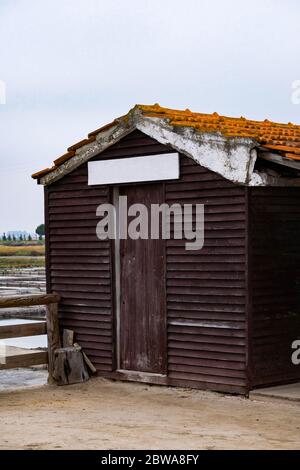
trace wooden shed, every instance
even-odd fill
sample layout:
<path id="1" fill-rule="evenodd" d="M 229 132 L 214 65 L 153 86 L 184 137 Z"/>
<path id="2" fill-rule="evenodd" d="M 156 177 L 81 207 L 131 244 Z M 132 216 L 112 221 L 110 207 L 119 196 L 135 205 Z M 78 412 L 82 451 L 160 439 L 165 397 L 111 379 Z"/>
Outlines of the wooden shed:
<path id="1" fill-rule="evenodd" d="M 55 166 L 32 175 L 45 189 L 46 256 L 47 291 L 61 294 L 59 309 L 61 326 L 75 330 L 76 337 L 103 377 L 244 394 L 257 387 L 292 382 L 300 379 L 300 367 L 292 363 L 292 343 L 300 337 L 300 126 L 228 117 L 167 109 L 156 105 L 151 106 L 137 105 L 128 114 L 89 134 L 88 138 L 70 147 L 67 153 L 53 162 Z M 198 250 L 186 250 L 186 240 L 176 240 L 172 229 L 170 239 L 133 239 L 100 240 L 95 233 L 99 217 L 96 212 L 99 205 L 116 202 L 116 195 L 126 195 L 129 203 L 158 204 L 204 204 L 204 246 Z M 171 159 L 177 158 L 179 169 L 176 177 Z"/>

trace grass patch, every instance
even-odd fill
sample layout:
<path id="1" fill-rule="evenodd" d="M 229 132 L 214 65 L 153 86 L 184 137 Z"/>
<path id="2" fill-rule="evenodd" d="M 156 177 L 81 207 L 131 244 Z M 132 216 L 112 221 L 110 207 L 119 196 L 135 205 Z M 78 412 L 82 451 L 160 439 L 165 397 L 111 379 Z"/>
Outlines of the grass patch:
<path id="1" fill-rule="evenodd" d="M 0 269 L 22 268 L 39 267 L 44 267 L 45 265 L 45 258 L 42 256 L 36 256 L 32 257 L 22 255 L 24 256 L 19 257 L 13 256 L 0 257 Z"/>
<path id="2" fill-rule="evenodd" d="M 28 256 L 32 257 L 37 256 L 44 256 L 45 254 L 45 246 L 43 245 L 34 245 L 14 246 L 0 245 L 0 256 Z"/>

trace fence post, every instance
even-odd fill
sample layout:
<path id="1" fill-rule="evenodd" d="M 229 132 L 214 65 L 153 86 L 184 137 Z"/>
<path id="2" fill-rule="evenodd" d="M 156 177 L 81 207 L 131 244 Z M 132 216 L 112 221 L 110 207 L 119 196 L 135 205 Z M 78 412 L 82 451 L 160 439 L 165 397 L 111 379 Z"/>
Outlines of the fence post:
<path id="1" fill-rule="evenodd" d="M 58 303 L 51 303 L 46 306 L 47 310 L 47 325 L 48 347 L 48 383 L 52 384 L 56 382 L 54 375 L 55 362 L 55 358 L 54 353 L 56 349 L 61 347 L 58 316 Z"/>

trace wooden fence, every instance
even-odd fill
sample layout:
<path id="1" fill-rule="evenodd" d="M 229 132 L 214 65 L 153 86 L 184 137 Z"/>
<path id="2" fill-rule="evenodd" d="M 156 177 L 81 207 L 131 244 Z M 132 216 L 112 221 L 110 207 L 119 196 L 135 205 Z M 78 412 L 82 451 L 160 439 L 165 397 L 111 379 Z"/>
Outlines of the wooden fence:
<path id="1" fill-rule="evenodd" d="M 48 342 L 48 351 L 34 351 L 32 350 L 17 352 L 14 347 L 11 355 L 8 348 L 8 353 L 4 356 L 0 357 L 0 370 L 5 369 L 21 367 L 27 367 L 42 364 L 48 364 L 49 376 L 49 383 L 54 382 L 53 374 L 54 372 L 54 351 L 60 347 L 60 339 L 58 319 L 58 303 L 60 299 L 59 294 L 45 294 L 17 296 L 6 296 L 0 297 L 0 308 L 25 307 L 40 305 L 46 305 L 46 322 L 33 322 L 25 324 L 6 325 L 0 326 L 0 340 L 9 338 L 24 337 L 47 334 Z"/>

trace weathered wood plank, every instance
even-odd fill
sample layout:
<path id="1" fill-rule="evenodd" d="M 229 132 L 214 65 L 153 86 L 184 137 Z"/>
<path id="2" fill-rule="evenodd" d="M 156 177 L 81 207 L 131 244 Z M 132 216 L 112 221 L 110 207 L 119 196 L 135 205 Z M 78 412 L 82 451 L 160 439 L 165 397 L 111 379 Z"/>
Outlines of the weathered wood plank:
<path id="1" fill-rule="evenodd" d="M 0 326 L 0 339 L 14 338 L 21 337 L 40 335 L 46 334 L 47 330 L 45 322 L 38 322 L 36 323 L 31 323 L 11 325 Z"/>
<path id="2" fill-rule="evenodd" d="M 118 371 L 109 372 L 102 374 L 106 377 L 116 380 L 132 381 L 135 382 L 150 383 L 154 385 L 168 385 L 168 379 L 167 375 L 162 374 L 138 372 L 133 371 L 121 370 L 116 370 Z"/>
<path id="3" fill-rule="evenodd" d="M 49 373 L 48 378 L 48 383 L 54 383 L 55 381 L 54 371 L 55 367 L 55 350 L 61 346 L 59 327 L 58 314 L 58 307 L 57 303 L 47 305 L 47 324 L 48 346 L 48 357 L 49 361 L 48 372 Z"/>
<path id="4" fill-rule="evenodd" d="M 72 347 L 74 342 L 74 331 L 69 329 L 63 329 L 63 346 L 64 348 L 68 347 Z"/>
<path id="5" fill-rule="evenodd" d="M 83 350 L 80 352 L 82 352 L 83 358 L 88 368 L 92 374 L 95 374 L 97 371 L 96 367 L 93 364 Z M 78 343 L 74 343 L 74 347 L 80 347 Z"/>
<path id="6" fill-rule="evenodd" d="M 59 302 L 60 298 L 59 294 L 34 294 L 30 295 L 26 295 L 6 296 L 0 297 L 0 308 L 22 307 L 26 306 L 43 305 L 47 305 Z"/>
<path id="7" fill-rule="evenodd" d="M 22 367 L 29 367 L 35 365 L 48 364 L 48 355 L 46 351 L 39 351 L 37 352 L 32 352 L 21 354 L 17 354 L 13 356 L 9 356 L 4 358 L 0 358 L 0 370 L 7 369 Z"/>

